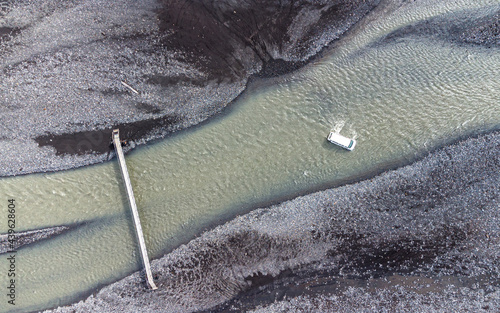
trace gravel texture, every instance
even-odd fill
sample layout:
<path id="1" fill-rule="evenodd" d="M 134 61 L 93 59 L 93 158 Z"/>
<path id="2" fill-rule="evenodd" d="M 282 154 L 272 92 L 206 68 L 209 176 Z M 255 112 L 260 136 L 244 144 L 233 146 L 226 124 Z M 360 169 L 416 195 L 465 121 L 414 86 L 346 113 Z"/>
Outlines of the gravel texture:
<path id="1" fill-rule="evenodd" d="M 247 312 L 258 313 L 272 313 L 285 312 L 289 313 L 322 312 L 336 312 L 340 313 L 357 312 L 375 313 L 380 312 L 398 312 L 405 313 L 434 312 L 438 313 L 455 312 L 500 312 L 500 288 L 487 294 L 482 290 L 478 291 L 467 288 L 455 288 L 451 287 L 442 293 L 428 293 L 424 295 L 398 287 L 369 293 L 363 288 L 352 287 L 341 295 L 319 295 L 314 297 L 306 296 L 301 296 L 285 301 L 281 301 L 265 306 L 260 306 L 254 310 Z"/>
<path id="2" fill-rule="evenodd" d="M 381 312 L 415 307 L 421 312 L 442 312 L 446 307 L 458 309 L 478 308 L 494 312 L 499 308 L 500 263 L 500 131 L 442 148 L 416 163 L 362 182 L 303 196 L 269 208 L 258 209 L 207 232 L 151 264 L 159 290 L 152 292 L 146 289 L 142 275 L 138 272 L 103 289 L 95 295 L 69 307 L 59 308 L 51 312 L 190 312 L 203 310 L 222 311 L 256 310 L 282 312 L 290 310 L 320 311 L 345 304 L 345 308 L 360 312 L 370 312 L 375 308 Z M 276 290 L 294 289 L 296 293 L 292 299 L 266 296 Z M 314 286 L 323 285 L 321 294 L 314 292 Z"/>
<path id="3" fill-rule="evenodd" d="M 56 227 L 53 227 L 36 230 L 28 231 L 17 232 L 10 234 L 0 234 L 0 254 L 15 250 L 23 246 L 31 244 L 35 242 L 55 236 L 67 231 L 73 227 L 65 226 L 60 226 Z"/>
<path id="4" fill-rule="evenodd" d="M 269 76 L 280 74 L 296 68 L 346 31 L 372 9 L 380 0 L 291 1 L 263 0 L 240 1 L 178 0 L 113 1 L 22 0 L 1 2 L 0 11 L 0 164 L 0 176 L 67 169 L 104 161 L 110 158 L 110 132 L 116 127 L 127 141 L 126 151 L 148 141 L 201 122 L 220 111 L 243 91 L 250 76 L 257 73 Z"/>

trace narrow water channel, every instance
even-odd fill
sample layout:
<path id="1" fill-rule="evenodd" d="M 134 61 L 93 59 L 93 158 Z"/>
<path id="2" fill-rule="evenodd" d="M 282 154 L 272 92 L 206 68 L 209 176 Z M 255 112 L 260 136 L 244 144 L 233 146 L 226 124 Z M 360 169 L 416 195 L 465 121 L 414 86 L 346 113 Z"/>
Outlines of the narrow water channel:
<path id="1" fill-rule="evenodd" d="M 500 127 L 499 89 L 500 55 L 499 50 L 458 45 L 424 38 L 374 45 L 382 36 L 409 23 L 450 11 L 471 8 L 466 0 L 443 6 L 444 1 L 433 4 L 409 6 L 404 15 L 399 12 L 371 22 L 368 27 L 359 29 L 338 48 L 299 72 L 283 78 L 255 82 L 225 113 L 198 127 L 177 133 L 155 144 L 138 149 L 126 157 L 150 253 L 155 259 L 194 236 L 203 227 L 245 212 L 257 206 L 325 186 L 329 186 L 398 164 L 410 162 L 423 153 L 463 136 Z M 54 238 L 20 249 L 17 254 L 18 287 L 18 311 L 34 310 L 66 304 L 136 270 L 141 266 L 130 215 L 116 161 L 77 170 L 0 179 L 0 199 L 16 198 L 17 207 L 17 231 L 61 225 L 80 225 L 73 230 Z M 346 136 L 355 137 L 358 143 L 354 151 L 348 152 L 328 143 L 326 137 L 331 128 Z M 497 1 L 478 1 L 475 6 L 498 5 Z M 0 273 L 7 272 L 7 262 L 1 261 Z M 0 233 L 6 232 L 6 223 L 0 223 Z M 0 301 L 0 312 L 6 308 L 6 301 Z"/>

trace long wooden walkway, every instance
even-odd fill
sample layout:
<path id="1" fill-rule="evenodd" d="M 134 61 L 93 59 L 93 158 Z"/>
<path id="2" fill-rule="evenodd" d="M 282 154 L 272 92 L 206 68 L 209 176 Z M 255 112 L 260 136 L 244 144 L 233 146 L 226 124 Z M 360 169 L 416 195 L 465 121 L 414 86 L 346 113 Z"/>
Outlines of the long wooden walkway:
<path id="1" fill-rule="evenodd" d="M 132 213 L 137 236 L 140 248 L 141 255 L 143 264 L 146 272 L 148 286 L 153 290 L 157 289 L 153 279 L 149 260 L 146 247 L 142 229 L 136 204 L 125 160 L 119 137 L 119 129 L 114 129 L 112 135 L 112 137 L 115 150 L 120 166 L 122 175 L 126 189 Z"/>

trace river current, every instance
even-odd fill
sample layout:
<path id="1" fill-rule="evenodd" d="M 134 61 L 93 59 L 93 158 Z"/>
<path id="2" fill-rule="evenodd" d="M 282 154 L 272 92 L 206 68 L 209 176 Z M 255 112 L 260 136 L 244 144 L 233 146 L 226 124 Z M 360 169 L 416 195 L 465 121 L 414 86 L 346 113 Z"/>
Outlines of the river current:
<path id="1" fill-rule="evenodd" d="M 498 49 L 456 44 L 443 40 L 415 37 L 378 44 L 384 36 L 401 27 L 442 14 L 477 8 L 486 14 L 500 9 L 498 1 L 423 1 L 396 8 L 379 9 L 324 56 L 297 72 L 275 79 L 257 80 L 222 114 L 201 125 L 174 134 L 154 144 L 137 149 L 126 157 L 150 256 L 156 259 L 210 226 L 255 208 L 300 194 L 340 184 L 412 161 L 431 150 L 462 137 L 500 127 L 499 87 L 500 55 Z M 63 225 L 77 226 L 62 235 L 19 249 L 16 256 L 17 311 L 35 310 L 67 304 L 141 268 L 133 226 L 117 163 L 109 162 L 71 171 L 4 178 L 0 179 L 0 198 L 4 203 L 1 213 L 7 216 L 7 199 L 14 198 L 17 204 L 16 231 Z M 356 150 L 349 152 L 326 142 L 326 138 L 331 128 L 357 140 Z M 4 254 L 0 263 L 0 286 L 7 287 L 7 262 Z M 4 298 L 0 303 L 0 311 L 11 310 Z M 1 222 L 0 233 L 6 233 L 7 223 Z"/>

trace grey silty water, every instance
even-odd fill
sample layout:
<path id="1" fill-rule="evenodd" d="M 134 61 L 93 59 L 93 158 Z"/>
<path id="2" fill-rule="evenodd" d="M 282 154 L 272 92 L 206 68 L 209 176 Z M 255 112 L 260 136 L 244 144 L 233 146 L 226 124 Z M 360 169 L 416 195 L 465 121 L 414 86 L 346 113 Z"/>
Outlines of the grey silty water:
<path id="1" fill-rule="evenodd" d="M 203 227 L 221 219 L 237 215 L 262 204 L 325 186 L 329 186 L 414 159 L 423 153 L 456 138 L 500 127 L 499 89 L 500 55 L 498 50 L 454 44 L 444 41 L 419 38 L 376 44 L 378 40 L 393 30 L 413 22 L 451 11 L 493 5 L 498 9 L 498 1 L 475 1 L 473 6 L 466 1 L 423 1 L 365 23 L 326 56 L 298 72 L 282 78 L 253 83 L 228 112 L 199 127 L 177 133 L 155 144 L 135 151 L 126 157 L 150 256 L 158 257 L 196 234 Z M 113 162 L 71 171 L 0 179 L 0 199 L 16 198 L 18 208 L 17 231 L 58 225 L 81 224 L 77 228 L 57 237 L 20 249 L 17 254 L 18 284 L 18 310 L 34 310 L 63 304 L 136 270 L 141 266 L 132 223 L 117 164 Z M 358 141 L 355 151 L 348 152 L 327 142 L 326 137 L 332 128 Z M 0 262 L 0 272 L 6 272 L 7 262 Z M 6 223 L 1 223 L 0 232 L 6 232 Z M 0 301 L 0 307 L 3 312 L 7 301 Z"/>

